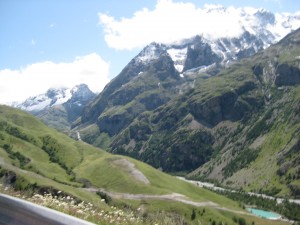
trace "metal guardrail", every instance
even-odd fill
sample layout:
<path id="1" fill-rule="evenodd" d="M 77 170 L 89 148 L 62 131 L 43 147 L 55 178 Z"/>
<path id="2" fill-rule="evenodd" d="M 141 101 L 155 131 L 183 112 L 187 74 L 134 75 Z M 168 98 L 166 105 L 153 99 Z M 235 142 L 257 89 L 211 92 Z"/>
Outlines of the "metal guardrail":
<path id="1" fill-rule="evenodd" d="M 8 195 L 0 194 L 0 225 L 95 225 L 91 223 L 65 214 L 51 209 L 34 204 L 30 202 L 9 196 Z"/>

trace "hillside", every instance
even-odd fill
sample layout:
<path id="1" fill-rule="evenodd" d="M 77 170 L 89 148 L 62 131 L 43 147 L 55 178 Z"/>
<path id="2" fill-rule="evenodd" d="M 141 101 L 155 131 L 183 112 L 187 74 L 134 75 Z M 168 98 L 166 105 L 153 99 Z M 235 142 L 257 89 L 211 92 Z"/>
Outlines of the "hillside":
<path id="1" fill-rule="evenodd" d="M 299 196 L 299 153 L 298 149 L 299 127 L 298 107 L 299 103 L 299 44 L 300 30 L 298 30 L 275 45 L 249 59 L 238 62 L 222 72 L 217 76 L 206 79 L 200 74 L 196 74 L 195 88 L 186 94 L 178 97 L 150 113 L 148 112 L 138 118 L 115 139 L 112 145 L 112 152 L 127 154 L 140 158 L 156 167 L 160 167 L 168 171 L 190 171 L 199 166 L 201 167 L 188 176 L 195 178 L 209 180 L 213 180 L 232 187 L 273 194 Z M 269 164 L 266 169 L 266 160 Z"/>
<path id="2" fill-rule="evenodd" d="M 275 14 L 264 9 L 251 9 L 246 7 L 236 9 L 236 20 L 239 24 L 232 24 L 232 29 L 240 31 L 231 33 L 227 31 L 219 33 L 212 29 L 204 30 L 197 35 L 177 40 L 171 43 L 157 43 L 153 42 L 145 47 L 139 54 L 130 61 L 127 65 L 105 88 L 97 97 L 83 112 L 81 117 L 73 127 L 81 131 L 83 140 L 101 147 L 108 148 L 113 138 L 131 123 L 137 116 L 146 111 L 152 111 L 165 104 L 175 97 L 184 93 L 195 87 L 196 77 L 199 73 L 203 74 L 203 78 L 215 75 L 235 62 L 253 55 L 259 51 L 277 42 L 287 34 L 299 27 L 299 14 Z M 204 10 L 206 15 L 220 16 L 225 18 L 232 13 L 232 8 L 219 5 L 206 5 Z"/>
<path id="3" fill-rule="evenodd" d="M 151 216 L 162 210 L 166 212 L 164 218 L 181 218 L 190 224 L 197 222 L 191 219 L 191 213 L 196 207 L 201 211 L 204 207 L 206 212 L 200 220 L 207 221 L 212 218 L 227 222 L 232 220 L 233 215 L 242 216 L 250 221 L 256 221 L 256 224 L 263 224 L 268 221 L 251 216 L 236 203 L 226 198 L 173 177 L 157 170 L 145 164 L 130 158 L 117 155 L 112 155 L 82 142 L 73 140 L 65 135 L 47 127 L 41 122 L 29 114 L 16 109 L 5 106 L 0 106 L 0 157 L 2 182 L 13 187 L 17 190 L 25 191 L 29 194 L 47 193 L 63 196 L 71 195 L 78 202 L 84 200 L 107 211 L 107 206 L 95 192 L 97 190 L 112 197 L 114 206 L 128 208 L 138 215 L 137 208 L 143 207 L 145 215 Z M 169 201 L 173 202 L 170 208 Z"/>
<path id="4" fill-rule="evenodd" d="M 209 162 L 190 174 L 190 176 L 203 177 L 220 181 L 224 184 L 238 188 L 242 187 L 246 189 L 276 195 L 292 195 L 299 198 L 300 194 L 300 190 L 299 181 L 300 177 L 299 150 L 299 97 L 300 71 L 299 69 L 300 61 L 299 57 L 300 53 L 300 29 L 289 35 L 278 43 L 239 66 L 238 70 L 248 71 L 255 84 L 251 94 L 248 98 L 255 96 L 256 101 L 247 113 L 251 113 L 234 123 L 237 128 L 230 130 L 227 126 L 225 138 L 229 138 L 222 143 L 219 153 Z M 225 74 L 231 72 L 226 70 Z"/>
<path id="5" fill-rule="evenodd" d="M 182 75 L 176 70 L 172 60 L 161 45 L 153 44 L 144 49 L 104 90 L 89 107 L 85 109 L 77 130 L 82 134 L 84 140 L 96 145 L 105 147 L 111 152 L 135 157 L 165 171 L 172 172 L 189 172 L 189 177 L 217 182 L 235 188 L 240 188 L 274 195 L 299 197 L 299 167 L 298 134 L 299 122 L 298 113 L 299 97 L 298 93 L 299 75 L 299 39 L 300 33 L 299 29 L 276 44 L 248 59 L 243 59 L 222 70 L 218 75 L 212 77 L 211 68 L 203 70 L 189 70 Z M 152 53 L 147 63 L 138 59 L 144 58 L 145 52 L 149 52 L 149 47 Z M 267 160 L 269 168 L 264 168 Z"/>

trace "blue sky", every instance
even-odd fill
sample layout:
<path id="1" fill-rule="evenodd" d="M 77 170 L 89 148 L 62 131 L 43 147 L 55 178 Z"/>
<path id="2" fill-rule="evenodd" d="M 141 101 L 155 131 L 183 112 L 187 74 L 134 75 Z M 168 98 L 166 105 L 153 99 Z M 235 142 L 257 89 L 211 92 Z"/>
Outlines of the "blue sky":
<path id="1" fill-rule="evenodd" d="M 126 1 L 114 0 L 6 0 L 0 0 L 0 103 L 16 100 L 24 99 L 38 92 L 43 93 L 48 86 L 59 86 L 66 81 L 66 86 L 75 84 L 75 82 L 85 82 L 85 78 L 90 79 L 97 79 L 91 83 L 93 91 L 100 91 L 108 81 L 118 74 L 123 68 L 147 43 L 152 38 L 151 34 L 144 33 L 142 37 L 137 41 L 130 34 L 134 35 L 142 24 L 135 25 L 133 20 L 126 23 L 126 19 L 139 18 L 146 15 L 153 16 L 159 1 L 151 0 L 130 0 Z M 300 10 L 299 0 L 257 0 L 247 1 L 233 0 L 223 1 L 210 1 L 209 4 L 221 4 L 225 6 L 243 7 L 248 6 L 258 8 L 264 8 L 273 12 L 288 12 L 293 13 Z M 196 0 L 189 0 L 175 1 L 161 0 L 161 2 L 177 3 L 181 2 L 185 4 L 190 3 L 189 8 L 202 8 L 208 1 Z M 27 88 L 22 90 L 22 94 L 8 91 L 14 88 L 20 89 L 25 83 L 23 77 L 31 82 L 26 83 Z M 133 29 L 132 32 L 122 30 L 123 23 L 125 29 Z M 114 33 L 121 32 L 119 36 Z M 73 84 L 67 80 L 73 80 Z M 43 68 L 47 68 L 46 72 Z M 42 86 L 39 82 L 43 82 Z"/>

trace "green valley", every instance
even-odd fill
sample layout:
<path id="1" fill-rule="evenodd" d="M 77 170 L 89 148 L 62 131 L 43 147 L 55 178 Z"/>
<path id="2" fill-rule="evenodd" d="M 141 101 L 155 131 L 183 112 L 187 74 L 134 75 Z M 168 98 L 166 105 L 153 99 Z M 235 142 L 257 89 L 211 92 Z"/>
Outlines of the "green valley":
<path id="1" fill-rule="evenodd" d="M 137 209 L 142 207 L 146 216 L 143 223 L 148 224 L 158 212 L 163 212 L 158 222 L 163 224 L 167 218 L 179 218 L 178 220 L 185 221 L 189 224 L 196 224 L 200 221 L 218 220 L 230 224 L 233 216 L 242 217 L 249 221 L 255 221 L 255 224 L 265 224 L 265 220 L 251 216 L 235 202 L 219 195 L 180 180 L 143 163 L 127 157 L 111 154 L 80 141 L 76 141 L 46 126 L 41 122 L 27 113 L 5 106 L 0 106 L 0 157 L 2 182 L 7 186 L 11 186 L 16 190 L 24 192 L 28 195 L 41 194 L 54 194 L 60 196 L 72 196 L 78 203 L 82 201 L 89 202 L 105 210 L 108 206 L 100 199 L 104 192 L 112 199 L 111 204 L 117 207 L 129 209 L 139 216 Z M 198 213 L 204 216 L 195 215 L 191 218 L 193 210 L 206 213 Z"/>

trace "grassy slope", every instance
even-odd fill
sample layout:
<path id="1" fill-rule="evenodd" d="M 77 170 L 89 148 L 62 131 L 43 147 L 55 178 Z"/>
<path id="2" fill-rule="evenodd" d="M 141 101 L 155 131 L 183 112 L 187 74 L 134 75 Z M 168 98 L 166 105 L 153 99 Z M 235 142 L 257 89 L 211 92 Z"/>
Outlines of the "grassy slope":
<path id="1" fill-rule="evenodd" d="M 199 178 L 208 178 L 237 189 L 242 188 L 248 191 L 264 192 L 273 195 L 277 195 L 283 197 L 295 196 L 295 193 L 299 193 L 300 188 L 299 183 L 299 174 L 300 169 L 299 164 L 299 151 L 295 151 L 290 154 L 290 150 L 299 140 L 300 131 L 299 112 L 300 90 L 299 83 L 295 82 L 295 85 L 275 85 L 275 80 L 278 75 L 276 70 L 276 66 L 284 64 L 299 68 L 299 58 L 300 52 L 299 43 L 300 39 L 299 30 L 277 44 L 257 54 L 253 57 L 233 65 L 221 73 L 220 76 L 213 77 L 198 84 L 199 91 L 194 97 L 195 100 L 200 102 L 208 96 L 225 92 L 244 82 L 252 80 L 256 85 L 255 91 L 250 92 L 246 99 L 252 99 L 263 100 L 263 106 L 253 113 L 248 115 L 248 120 L 246 119 L 232 123 L 228 126 L 229 130 L 235 127 L 236 131 L 228 135 L 226 141 L 219 146 L 221 150 L 207 163 L 193 173 L 192 176 L 201 171 Z M 251 160 L 249 164 L 245 163 L 240 169 L 237 165 L 245 160 L 247 153 L 252 151 L 259 152 L 258 157 Z M 231 167 L 225 165 L 231 165 L 233 169 L 233 174 L 227 175 L 225 172 Z M 255 71 L 255 69 L 260 68 L 261 72 Z M 284 74 L 288 80 L 288 73 Z M 291 184 L 296 191 L 292 191 Z M 277 173 L 283 171 L 281 175 Z M 232 159 L 240 159 L 235 161 Z"/>
<path id="2" fill-rule="evenodd" d="M 288 174 L 295 174 L 298 169 L 299 171 L 299 164 L 290 169 L 282 176 L 278 176 L 278 170 L 282 164 L 279 160 L 280 156 L 286 154 L 286 151 L 292 147 L 297 142 L 299 135 L 300 124 L 296 122 L 297 118 L 294 113 L 295 108 L 300 99 L 300 88 L 299 86 L 290 92 L 288 96 L 283 96 L 290 100 L 282 105 L 277 106 L 282 110 L 276 115 L 277 121 L 272 126 L 269 132 L 262 137 L 263 141 L 260 146 L 260 153 L 256 160 L 247 167 L 239 171 L 232 177 L 229 180 L 236 182 L 242 186 L 244 182 L 248 183 L 246 190 L 259 191 L 262 187 L 266 190 L 272 191 L 272 189 L 278 189 L 277 191 L 280 196 L 290 196 L 290 191 L 286 186 Z M 286 157 L 285 161 L 287 160 L 291 162 L 295 160 L 299 156 L 297 154 Z M 299 185 L 299 180 L 294 180 L 295 185 Z"/>
<path id="3" fill-rule="evenodd" d="M 176 192 L 190 197 L 194 201 L 212 201 L 219 204 L 220 206 L 238 210 L 242 210 L 237 203 L 204 189 L 201 189 L 159 171 L 141 162 L 125 157 L 116 155 L 112 155 L 92 146 L 82 142 L 78 142 L 46 126 L 32 116 L 19 110 L 4 106 L 0 106 L 0 151 L 1 167 L 5 169 L 15 171 L 19 179 L 17 182 L 20 188 L 26 189 L 26 185 L 35 183 L 39 186 L 51 187 L 65 192 L 83 200 L 95 203 L 99 203 L 99 197 L 93 193 L 88 192 L 81 188 L 83 184 L 79 182 L 79 178 L 84 178 L 89 180 L 94 186 L 112 191 L 119 192 L 158 194 L 164 194 Z M 189 222 L 190 218 L 189 213 L 193 207 L 180 203 L 172 202 L 171 207 L 168 201 L 126 201 L 126 204 L 132 202 L 132 206 L 138 207 L 142 204 L 146 203 L 149 207 L 150 212 L 159 210 L 175 212 L 184 216 Z M 136 180 L 129 174 L 116 165 L 113 161 L 120 158 L 125 158 L 133 163 L 149 180 L 151 184 L 147 185 Z M 56 150 L 56 154 L 60 162 L 65 162 L 66 169 L 57 163 L 51 162 L 48 154 L 41 148 L 42 144 L 42 137 L 49 136 L 55 141 Z M 230 221 L 232 213 L 226 215 L 221 211 L 213 209 L 208 210 L 210 216 L 204 219 L 205 220 L 212 216 L 218 218 L 223 221 Z M 18 152 L 22 155 L 31 161 L 20 168 L 20 159 L 12 157 L 11 152 Z M 11 151 L 9 154 L 5 149 L 5 145 L 11 145 Z M 263 224 L 263 220 L 258 219 L 258 224 Z M 72 170 L 71 174 L 68 170 Z"/>

